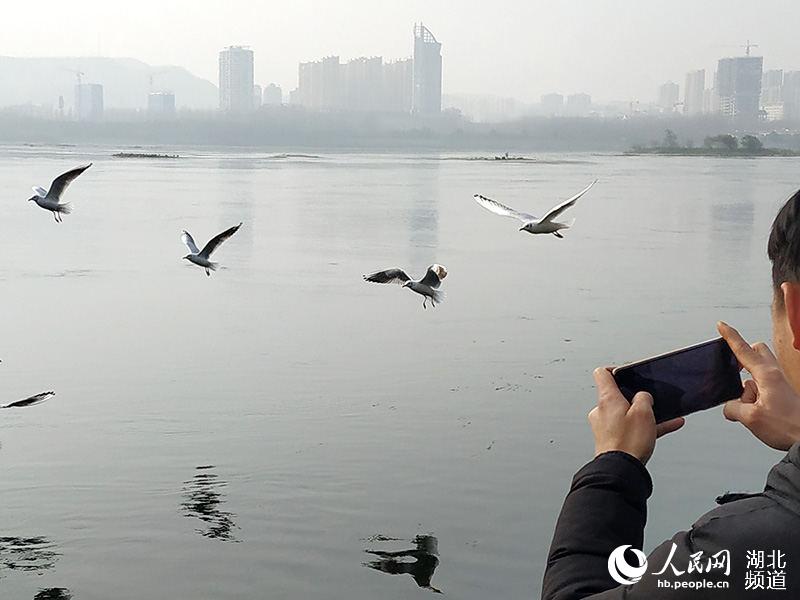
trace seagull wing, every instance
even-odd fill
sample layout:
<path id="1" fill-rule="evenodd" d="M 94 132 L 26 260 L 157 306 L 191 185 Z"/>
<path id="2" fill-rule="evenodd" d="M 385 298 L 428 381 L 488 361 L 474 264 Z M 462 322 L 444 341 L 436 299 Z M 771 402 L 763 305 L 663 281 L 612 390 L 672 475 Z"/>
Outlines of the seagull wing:
<path id="1" fill-rule="evenodd" d="M 43 189 L 43 188 L 38 186 L 34 186 L 32 189 L 36 194 L 38 197 L 43 198 L 47 196 L 47 190 Z"/>
<path id="2" fill-rule="evenodd" d="M 184 243 L 193 254 L 199 254 L 199 249 L 198 249 L 194 240 L 190 233 L 183 229 L 181 237 L 182 242 Z"/>
<path id="3" fill-rule="evenodd" d="M 3 405 L 0 405 L 0 408 L 15 408 L 32 406 L 44 402 L 56 394 L 52 391 L 46 391 L 28 398 Z"/>
<path id="4" fill-rule="evenodd" d="M 411 279 L 402 269 L 394 268 L 362 276 L 365 280 L 369 282 L 385 284 L 386 283 L 392 283 L 401 285 L 411 280 Z"/>
<path id="5" fill-rule="evenodd" d="M 213 238 L 207 243 L 199 254 L 202 257 L 208 259 L 217 247 L 237 232 L 242 225 L 241 221 L 237 226 L 232 227 L 224 231 Z"/>
<path id="6" fill-rule="evenodd" d="M 64 173 L 53 180 L 50 189 L 47 194 L 47 198 L 53 200 L 58 201 L 63 193 L 74 179 L 80 175 L 92 165 L 90 162 L 89 164 L 76 168 Z"/>
<path id="7" fill-rule="evenodd" d="M 536 217 L 527 213 L 523 213 L 515 210 L 485 196 L 476 193 L 473 198 L 481 206 L 487 210 L 497 215 L 515 218 L 525 223 L 536 221 Z"/>
<path id="8" fill-rule="evenodd" d="M 567 209 L 574 205 L 578 199 L 594 186 L 593 185 L 598 181 L 596 179 L 585 188 L 583 190 L 572 197 L 553 208 L 543 217 L 541 221 L 542 223 L 551 221 Z"/>
<path id="9" fill-rule="evenodd" d="M 421 283 L 435 289 L 439 287 L 443 279 L 447 276 L 447 272 L 444 266 L 437 264 L 432 264 L 427 270 L 426 274 L 420 282 Z"/>

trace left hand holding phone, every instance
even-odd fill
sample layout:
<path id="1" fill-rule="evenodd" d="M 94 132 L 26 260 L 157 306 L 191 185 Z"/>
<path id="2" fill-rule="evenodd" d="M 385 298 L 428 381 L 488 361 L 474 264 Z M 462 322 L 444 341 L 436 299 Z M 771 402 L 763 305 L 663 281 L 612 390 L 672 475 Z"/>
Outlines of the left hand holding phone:
<path id="1" fill-rule="evenodd" d="M 774 355 L 766 344 L 758 343 L 751 345 L 744 340 L 737 330 L 723 322 L 719 322 L 717 326 L 718 330 L 736 356 L 741 366 L 751 374 L 752 379 L 745 382 L 741 399 L 726 402 L 723 415 L 729 420 L 739 422 L 752 432 L 757 438 L 767 445 L 778 450 L 788 450 L 795 442 L 800 441 L 800 399 L 786 379 Z"/>
<path id="2" fill-rule="evenodd" d="M 621 451 L 631 455 L 646 464 L 653 452 L 657 438 L 678 429 L 684 425 L 683 417 L 661 423 L 656 425 L 653 409 L 653 398 L 649 393 L 641 392 L 635 395 L 632 402 L 628 401 L 620 391 L 609 368 L 598 368 L 593 373 L 598 392 L 598 405 L 590 411 L 588 417 L 595 439 L 595 456 L 611 451 Z"/>

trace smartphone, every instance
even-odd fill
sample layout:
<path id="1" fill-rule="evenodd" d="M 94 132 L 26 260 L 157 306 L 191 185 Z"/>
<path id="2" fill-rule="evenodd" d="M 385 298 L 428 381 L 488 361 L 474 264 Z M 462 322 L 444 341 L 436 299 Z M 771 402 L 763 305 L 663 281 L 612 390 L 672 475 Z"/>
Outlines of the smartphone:
<path id="1" fill-rule="evenodd" d="M 721 337 L 615 368 L 612 373 L 622 394 L 631 402 L 637 392 L 648 391 L 653 397 L 655 418 L 658 423 L 714 407 L 727 401 L 741 397 L 743 388 L 738 361 L 728 345 Z"/>

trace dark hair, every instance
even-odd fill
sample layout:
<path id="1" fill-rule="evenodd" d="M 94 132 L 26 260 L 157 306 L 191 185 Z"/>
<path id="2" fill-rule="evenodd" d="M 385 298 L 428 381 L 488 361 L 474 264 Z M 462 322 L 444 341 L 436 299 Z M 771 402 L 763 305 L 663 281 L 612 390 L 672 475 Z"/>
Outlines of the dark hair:
<path id="1" fill-rule="evenodd" d="M 776 292 L 780 289 L 781 283 L 788 282 L 800 283 L 800 191 L 798 191 L 785 203 L 778 213 L 773 222 L 767 246 L 768 256 L 772 263 L 772 275 L 773 285 Z M 776 297 L 782 302 L 782 295 L 776 293 Z"/>

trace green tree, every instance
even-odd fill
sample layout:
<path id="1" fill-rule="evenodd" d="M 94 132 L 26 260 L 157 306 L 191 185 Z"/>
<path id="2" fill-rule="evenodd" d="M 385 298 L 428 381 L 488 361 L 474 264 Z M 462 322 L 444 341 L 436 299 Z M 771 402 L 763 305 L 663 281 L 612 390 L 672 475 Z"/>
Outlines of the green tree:
<path id="1" fill-rule="evenodd" d="M 670 129 L 666 129 L 662 144 L 665 148 L 678 148 L 678 139 L 676 134 Z"/>
<path id="2" fill-rule="evenodd" d="M 758 153 L 763 150 L 763 144 L 760 139 L 752 135 L 744 135 L 741 141 L 741 147 L 749 153 Z"/>
<path id="3" fill-rule="evenodd" d="M 730 134 L 723 134 L 711 137 L 706 137 L 704 141 L 704 146 L 707 148 L 726 149 L 732 151 L 738 149 L 738 139 L 734 136 Z"/>

